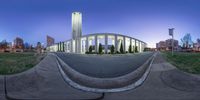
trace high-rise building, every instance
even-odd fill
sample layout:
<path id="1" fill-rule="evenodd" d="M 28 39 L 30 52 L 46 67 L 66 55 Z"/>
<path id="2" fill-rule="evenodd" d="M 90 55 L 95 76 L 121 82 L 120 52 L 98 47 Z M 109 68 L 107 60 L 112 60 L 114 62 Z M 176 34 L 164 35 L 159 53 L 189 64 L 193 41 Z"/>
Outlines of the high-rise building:
<path id="1" fill-rule="evenodd" d="M 55 44 L 55 39 L 47 35 L 47 47 L 52 45 Z"/>
<path id="2" fill-rule="evenodd" d="M 23 49 L 24 47 L 24 43 L 22 38 L 17 37 L 14 41 L 14 48 L 17 49 Z"/>
<path id="3" fill-rule="evenodd" d="M 72 37 L 73 43 L 72 44 L 73 48 L 71 49 L 76 49 L 71 51 L 74 51 L 76 53 L 80 53 L 81 51 L 81 44 L 82 30 L 82 14 L 79 12 L 73 12 L 72 15 Z"/>

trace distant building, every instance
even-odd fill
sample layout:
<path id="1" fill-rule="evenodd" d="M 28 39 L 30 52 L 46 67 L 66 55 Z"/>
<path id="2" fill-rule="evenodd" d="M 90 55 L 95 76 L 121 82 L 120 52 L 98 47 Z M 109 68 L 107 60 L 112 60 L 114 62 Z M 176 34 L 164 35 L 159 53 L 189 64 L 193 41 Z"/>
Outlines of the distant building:
<path id="1" fill-rule="evenodd" d="M 175 40 L 173 41 L 173 39 L 169 39 L 165 41 L 166 42 L 166 48 L 167 50 L 171 50 L 172 49 L 172 43 L 173 43 L 173 48 L 174 48 L 174 50 L 178 50 L 179 47 L 179 45 L 178 45 L 178 40 Z M 173 42 L 174 42 L 174 43 Z"/>
<path id="2" fill-rule="evenodd" d="M 172 43 L 173 39 L 168 39 L 164 41 L 160 41 L 159 43 L 156 43 L 156 46 L 157 50 L 165 51 L 166 50 L 171 50 L 172 48 Z M 178 44 L 178 40 L 174 40 L 173 47 L 174 50 L 178 50 L 179 46 Z"/>
<path id="3" fill-rule="evenodd" d="M 198 38 L 196 43 L 193 43 L 193 51 L 198 51 L 199 53 L 200 49 L 200 38 L 199 40 Z"/>
<path id="4" fill-rule="evenodd" d="M 51 46 L 55 44 L 55 39 L 47 35 L 47 47 Z"/>
<path id="5" fill-rule="evenodd" d="M 160 41 L 160 42 L 156 44 L 156 48 L 159 50 L 166 50 L 166 42 L 164 41 Z"/>
<path id="6" fill-rule="evenodd" d="M 17 37 L 14 41 L 14 49 L 24 49 L 24 43 L 22 38 Z"/>

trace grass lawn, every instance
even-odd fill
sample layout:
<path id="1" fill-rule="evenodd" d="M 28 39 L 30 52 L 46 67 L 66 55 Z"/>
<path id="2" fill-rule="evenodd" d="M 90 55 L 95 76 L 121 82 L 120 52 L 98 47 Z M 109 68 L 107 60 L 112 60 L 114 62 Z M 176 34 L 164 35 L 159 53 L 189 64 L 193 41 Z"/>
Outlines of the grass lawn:
<path id="1" fill-rule="evenodd" d="M 171 55 L 171 52 L 163 52 L 163 54 L 168 61 L 174 65 L 179 69 L 184 71 L 187 72 L 195 74 L 200 74 L 200 53 L 195 53 L 179 52 L 174 52 L 174 56 Z"/>
<path id="2" fill-rule="evenodd" d="M 9 74 L 19 73 L 26 70 L 31 68 L 35 66 L 35 65 L 41 61 L 44 56 L 43 54 L 43 56 L 39 55 L 35 55 L 34 53 L 0 53 L 0 75 L 4 75 Z"/>

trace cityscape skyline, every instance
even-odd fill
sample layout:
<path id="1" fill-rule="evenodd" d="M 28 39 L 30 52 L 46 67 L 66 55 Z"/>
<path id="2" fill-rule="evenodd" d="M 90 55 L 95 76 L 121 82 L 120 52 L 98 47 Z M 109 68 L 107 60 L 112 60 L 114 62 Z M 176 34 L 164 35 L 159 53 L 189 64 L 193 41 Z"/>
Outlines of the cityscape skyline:
<path id="1" fill-rule="evenodd" d="M 200 2 L 196 0 L 191 1 L 187 0 L 174 0 L 164 1 L 156 0 L 146 1 L 148 0 L 135 1 L 125 0 L 116 2 L 115 0 L 108 0 L 110 1 L 103 0 L 83 1 L 79 0 L 75 1 L 71 0 L 61 0 L 58 2 L 55 0 L 50 1 L 46 0 L 40 1 L 39 0 L 29 1 L 24 0 L 12 1 L 2 0 L 0 6 L 1 6 L 0 13 L 1 17 L 0 18 L 0 40 L 13 41 L 15 37 L 20 37 L 24 39 L 24 42 L 27 42 L 31 44 L 35 44 L 39 41 L 46 44 L 46 36 L 48 35 L 54 37 L 56 42 L 70 39 L 71 35 L 71 12 L 78 11 L 82 12 L 84 17 L 83 20 L 83 35 L 98 32 L 111 32 L 120 33 L 134 37 L 144 41 L 148 44 L 149 47 L 156 47 L 156 43 L 161 40 L 165 40 L 171 38 L 168 34 L 168 28 L 175 28 L 175 39 L 180 40 L 187 33 L 191 33 L 193 41 L 200 37 L 200 31 L 198 28 L 200 21 L 198 18 L 200 17 L 200 13 L 198 11 Z"/>

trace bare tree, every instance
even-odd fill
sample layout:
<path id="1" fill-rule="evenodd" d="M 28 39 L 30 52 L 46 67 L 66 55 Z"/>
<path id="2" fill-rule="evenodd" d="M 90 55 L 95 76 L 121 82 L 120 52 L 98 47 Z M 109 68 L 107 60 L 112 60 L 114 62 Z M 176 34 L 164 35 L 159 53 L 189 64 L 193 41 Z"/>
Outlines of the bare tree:
<path id="1" fill-rule="evenodd" d="M 190 34 L 189 32 L 188 34 L 187 34 L 181 39 L 182 45 L 182 47 L 186 49 L 191 48 L 192 44 L 193 44 L 191 35 Z"/>
<path id="2" fill-rule="evenodd" d="M 6 40 L 2 40 L 4 41 L 0 42 L 0 48 L 5 50 L 8 46 L 8 42 Z"/>

